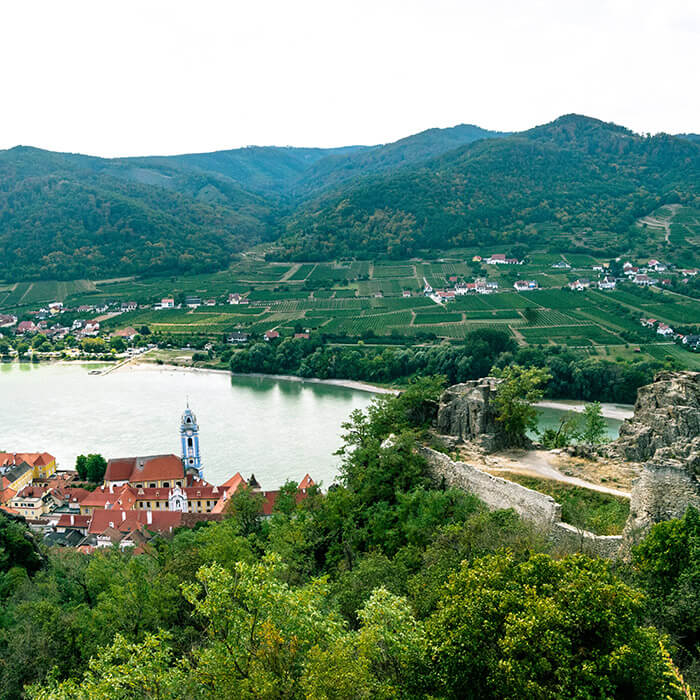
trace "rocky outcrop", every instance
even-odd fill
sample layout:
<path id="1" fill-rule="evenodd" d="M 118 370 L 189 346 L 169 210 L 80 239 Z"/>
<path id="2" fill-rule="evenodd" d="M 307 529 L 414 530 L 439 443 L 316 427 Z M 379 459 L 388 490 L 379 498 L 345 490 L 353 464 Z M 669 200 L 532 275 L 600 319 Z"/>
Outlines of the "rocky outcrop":
<path id="1" fill-rule="evenodd" d="M 629 518 L 623 533 L 627 549 L 646 532 L 652 524 L 668 519 L 681 517 L 689 505 L 700 506 L 700 373 L 663 371 L 657 374 L 653 383 L 639 389 L 633 417 L 622 424 L 619 439 L 610 445 L 611 454 L 628 460 L 644 462 L 642 472 L 632 488 Z"/>
<path id="2" fill-rule="evenodd" d="M 614 453 L 628 460 L 641 462 L 651 459 L 660 448 L 671 447 L 687 443 L 700 434 L 700 372 L 676 372 L 664 371 L 657 374 L 653 383 L 639 388 L 633 416 L 622 424 L 619 438 L 611 447 Z"/>
<path id="3" fill-rule="evenodd" d="M 442 434 L 455 437 L 461 441 L 474 443 L 487 451 L 493 451 L 499 448 L 499 440 L 496 421 L 496 412 L 493 400 L 499 380 L 492 376 L 451 386 L 443 392 L 439 404 L 437 418 L 437 431 Z"/>

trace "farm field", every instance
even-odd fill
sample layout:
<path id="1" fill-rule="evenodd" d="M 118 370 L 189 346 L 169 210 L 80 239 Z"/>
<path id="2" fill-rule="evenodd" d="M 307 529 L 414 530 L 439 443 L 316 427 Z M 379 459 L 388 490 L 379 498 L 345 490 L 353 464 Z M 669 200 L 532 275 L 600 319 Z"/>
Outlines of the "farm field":
<path id="1" fill-rule="evenodd" d="M 523 265 L 488 265 L 471 260 L 476 250 L 434 260 L 393 260 L 278 263 L 267 262 L 252 252 L 225 271 L 202 275 L 104 280 L 9 282 L 0 285 L 0 312 L 12 311 L 19 316 L 55 300 L 71 307 L 109 302 L 135 301 L 140 305 L 137 311 L 117 315 L 102 322 L 105 329 L 148 326 L 151 331 L 176 336 L 195 333 L 218 337 L 237 329 L 256 334 L 275 329 L 283 335 L 306 330 L 344 337 L 404 337 L 409 342 L 459 341 L 476 328 L 496 328 L 504 331 L 523 345 L 561 344 L 586 353 L 679 360 L 688 366 L 700 367 L 700 356 L 668 343 L 653 330 L 641 327 L 640 318 L 650 318 L 697 333 L 700 326 L 700 300 L 659 288 L 642 289 L 623 281 L 615 291 L 587 290 L 578 293 L 565 288 L 568 281 L 584 277 L 596 281 L 600 275 L 591 266 L 606 262 L 589 255 L 533 253 Z M 453 288 L 456 282 L 472 282 L 478 276 L 499 284 L 498 292 L 482 295 L 471 293 L 440 305 L 422 294 L 425 280 L 436 290 Z M 155 310 L 154 305 L 167 295 L 182 305 L 186 295 L 215 300 L 215 305 L 193 309 Z M 540 289 L 516 293 L 512 283 L 519 279 L 537 280 Z M 672 221 L 694 225 L 694 212 L 680 211 Z M 247 298 L 247 305 L 228 304 L 228 296 L 235 292 Z M 553 263 L 566 259 L 572 269 L 552 269 Z"/>

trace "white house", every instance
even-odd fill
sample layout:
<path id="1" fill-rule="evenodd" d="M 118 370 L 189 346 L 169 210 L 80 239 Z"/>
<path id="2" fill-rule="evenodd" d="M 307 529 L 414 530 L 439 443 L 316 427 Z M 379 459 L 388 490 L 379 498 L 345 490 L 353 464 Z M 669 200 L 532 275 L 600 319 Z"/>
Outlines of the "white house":
<path id="1" fill-rule="evenodd" d="M 672 334 L 674 333 L 673 329 L 666 324 L 660 322 L 657 327 L 657 334 L 664 336 L 674 335 Z"/>
<path id="2" fill-rule="evenodd" d="M 598 282 L 598 289 L 616 289 L 616 281 L 614 277 L 609 276 L 605 276 L 603 279 Z"/>

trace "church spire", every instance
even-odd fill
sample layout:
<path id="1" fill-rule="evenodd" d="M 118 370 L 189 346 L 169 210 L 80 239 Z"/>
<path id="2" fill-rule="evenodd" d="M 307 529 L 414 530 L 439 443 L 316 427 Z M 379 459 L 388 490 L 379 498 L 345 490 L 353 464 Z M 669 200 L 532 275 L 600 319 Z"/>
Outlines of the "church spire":
<path id="1" fill-rule="evenodd" d="M 189 399 L 187 398 L 186 408 L 182 416 L 180 429 L 181 441 L 181 456 L 185 473 L 195 471 L 201 480 L 203 478 L 203 465 L 202 467 L 199 445 L 199 429 L 195 415 L 189 406 Z"/>

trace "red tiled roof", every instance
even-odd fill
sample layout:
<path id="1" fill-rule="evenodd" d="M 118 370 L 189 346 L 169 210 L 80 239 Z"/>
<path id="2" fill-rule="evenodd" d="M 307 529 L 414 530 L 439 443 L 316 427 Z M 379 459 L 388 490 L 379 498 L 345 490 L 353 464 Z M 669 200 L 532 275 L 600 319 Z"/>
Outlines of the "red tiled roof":
<path id="1" fill-rule="evenodd" d="M 103 486 L 92 492 L 81 501 L 79 505 L 86 507 L 105 508 L 107 503 L 113 504 L 117 498 L 117 494 L 115 491 L 111 491 Z"/>
<path id="2" fill-rule="evenodd" d="M 31 466 L 45 466 L 56 460 L 51 454 L 44 452 L 41 453 L 0 453 L 0 466 L 5 466 L 15 464 L 21 464 L 23 461 Z"/>
<path id="3" fill-rule="evenodd" d="M 86 515 L 63 513 L 57 523 L 57 527 L 69 527 L 84 528 L 89 525 L 92 516 Z"/>
<path id="4" fill-rule="evenodd" d="M 173 454 L 141 457 L 119 458 L 109 460 L 105 474 L 105 481 L 156 481 L 168 479 L 181 479 L 185 476 L 183 466 L 179 457 Z"/>
<path id="5" fill-rule="evenodd" d="M 299 485 L 298 489 L 305 489 L 310 488 L 310 487 L 315 485 L 315 483 L 308 473 L 303 477 L 303 478 Z"/>
<path id="6" fill-rule="evenodd" d="M 121 532 L 128 532 L 142 527 L 153 532 L 168 532 L 182 523 L 182 513 L 175 511 L 149 511 L 115 510 L 98 510 L 93 513 L 88 530 L 88 534 L 102 534 L 109 528 L 113 528 Z M 151 523 L 147 522 L 150 515 Z"/>
<path id="7" fill-rule="evenodd" d="M 21 489 L 16 495 L 15 497 L 20 498 L 41 498 L 49 489 L 45 487 L 29 484 Z"/>
<path id="8" fill-rule="evenodd" d="M 213 499 L 218 499 L 222 494 L 224 490 L 219 487 L 205 483 L 200 485 L 184 487 L 183 490 L 189 499 L 196 499 L 200 498 Z M 172 489 L 168 487 L 163 487 L 149 488 L 144 487 L 133 490 L 136 500 L 140 501 L 161 500 L 167 500 Z"/>

